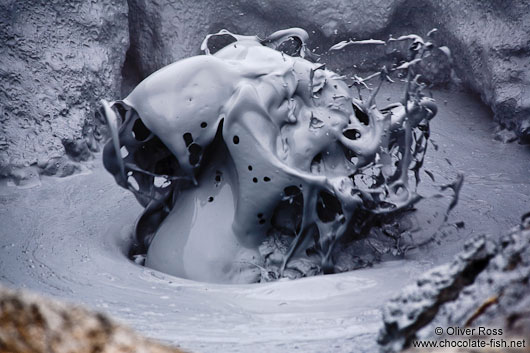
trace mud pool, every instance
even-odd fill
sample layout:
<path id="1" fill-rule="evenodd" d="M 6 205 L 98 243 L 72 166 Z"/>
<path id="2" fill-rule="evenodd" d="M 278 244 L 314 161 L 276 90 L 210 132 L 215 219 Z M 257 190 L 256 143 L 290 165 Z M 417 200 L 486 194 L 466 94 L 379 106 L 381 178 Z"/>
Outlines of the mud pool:
<path id="1" fill-rule="evenodd" d="M 8 286 L 25 288 L 85 305 L 91 308 L 106 312 L 145 335 L 178 345 L 193 352 L 271 352 L 291 352 L 297 349 L 308 352 L 326 352 L 375 351 L 375 336 L 381 325 L 380 308 L 383 303 L 425 270 L 450 259 L 470 236 L 479 233 L 500 234 L 519 222 L 521 215 L 530 209 L 530 148 L 516 144 L 503 144 L 493 139 L 494 124 L 487 109 L 475 98 L 462 92 L 434 91 L 438 106 L 438 116 L 431 122 L 432 138 L 440 149 L 431 149 L 426 157 L 425 168 L 434 172 L 438 179 L 450 179 L 458 172 L 464 173 L 465 179 L 458 204 L 451 214 L 446 227 L 435 235 L 436 240 L 409 252 L 402 259 L 393 258 L 369 268 L 347 273 L 263 284 L 245 285 L 220 285 L 199 283 L 174 277 L 137 265 L 126 257 L 129 248 L 132 225 L 141 208 L 128 191 L 117 188 L 114 181 L 96 159 L 91 172 L 60 179 L 43 177 L 39 186 L 22 189 L 4 183 L 0 188 L 0 281 Z M 378 100 L 396 100 L 401 91 L 395 87 L 383 88 Z M 437 225 L 426 224 L 424 230 L 415 234 L 419 241 L 430 238 Z M 430 219 L 436 210 L 425 206 L 416 211 L 416 219 Z"/>

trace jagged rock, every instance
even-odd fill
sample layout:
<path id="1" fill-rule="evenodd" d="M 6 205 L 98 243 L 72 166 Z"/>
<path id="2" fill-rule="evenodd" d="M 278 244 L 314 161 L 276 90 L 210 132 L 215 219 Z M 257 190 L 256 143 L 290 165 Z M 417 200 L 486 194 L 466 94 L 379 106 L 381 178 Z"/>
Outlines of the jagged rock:
<path id="1" fill-rule="evenodd" d="M 0 351 L 14 353 L 30 352 L 39 353 L 61 353 L 65 352 L 88 353 L 98 352 L 103 353 L 117 352 L 181 353 L 179 349 L 166 346 L 140 336 L 129 329 L 112 321 L 104 314 L 90 312 L 82 308 L 43 298 L 37 295 L 22 291 L 14 291 L 0 286 Z"/>
<path id="2" fill-rule="evenodd" d="M 94 147 L 92 140 L 100 137 L 93 119 L 94 111 L 100 98 L 118 97 L 121 80 L 121 70 L 128 44 L 127 4 L 125 0 L 89 2 L 80 0 L 58 1 L 11 1 L 2 1 L 0 5 L 0 59 L 1 64 L 0 75 L 0 176 L 24 177 L 27 173 L 16 170 L 31 168 L 40 171 L 52 161 L 68 155 L 74 161 L 90 159 L 89 149 Z M 47 168 L 46 173 L 51 174 L 54 168 Z M 71 169 L 63 173 L 71 175 Z"/>
<path id="3" fill-rule="evenodd" d="M 494 2 L 485 1 L 479 2 L 464 2 L 456 0 L 423 1 L 420 7 L 409 6 L 409 15 L 413 16 L 416 9 L 419 16 L 415 16 L 413 26 L 425 30 L 436 26 L 439 30 L 438 37 L 451 48 L 458 75 L 468 87 L 481 95 L 482 100 L 492 108 L 496 120 L 504 127 L 516 132 L 520 139 L 526 141 L 530 139 L 530 81 L 530 38 L 528 34 L 530 30 L 530 2 L 524 1 Z"/>
<path id="4" fill-rule="evenodd" d="M 477 237 L 468 242 L 463 252 L 457 255 L 452 263 L 435 268 L 419 278 L 416 283 L 406 288 L 386 305 L 383 312 L 384 327 L 380 333 L 379 340 L 383 352 L 397 352 L 410 345 L 412 341 L 417 339 L 436 338 L 435 327 L 455 327 L 484 326 L 502 328 L 507 332 L 524 337 L 530 336 L 530 258 L 530 223 L 523 219 L 523 224 L 502 238 L 495 244 L 486 236 Z"/>
<path id="5" fill-rule="evenodd" d="M 460 79 L 455 77 L 445 62 L 435 58 L 428 59 L 426 64 L 429 68 L 427 81 L 438 84 L 461 79 L 466 86 L 481 95 L 483 101 L 491 107 L 498 122 L 504 127 L 516 132 L 522 140 L 530 138 L 530 40 L 527 34 L 530 30 L 530 3 L 523 1 L 497 2 L 464 2 L 456 0 L 416 0 L 340 1 L 324 0 L 309 2 L 303 0 L 279 1 L 236 0 L 228 3 L 209 0 L 180 3 L 158 0 L 154 1 L 130 0 L 131 45 L 124 69 L 128 76 L 124 90 L 124 94 L 142 79 L 158 69 L 176 60 L 199 53 L 200 43 L 206 35 L 224 28 L 237 33 L 264 36 L 280 29 L 296 26 L 307 29 L 311 36 L 310 47 L 323 54 L 322 60 L 332 64 L 336 70 L 356 65 L 357 69 L 374 69 L 387 60 L 386 55 L 395 56 L 393 52 L 367 46 L 348 48 L 336 53 L 324 54 L 327 49 L 340 40 L 377 38 L 386 39 L 391 33 L 395 36 L 412 32 L 424 35 L 435 26 L 439 30 L 433 37 L 439 45 L 446 45 L 451 49 L 455 70 Z"/>

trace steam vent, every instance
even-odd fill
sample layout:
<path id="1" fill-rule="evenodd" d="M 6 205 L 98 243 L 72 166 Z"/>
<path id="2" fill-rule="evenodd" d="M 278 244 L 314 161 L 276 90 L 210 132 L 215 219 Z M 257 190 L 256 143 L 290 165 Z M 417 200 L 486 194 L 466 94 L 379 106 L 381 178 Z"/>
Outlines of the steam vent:
<path id="1" fill-rule="evenodd" d="M 530 5 L 523 1 L 507 3 L 399 0 L 334 2 L 327 0 L 190 2 L 94 1 L 8 1 L 0 5 L 0 97 L 0 352 L 337 352 L 530 352 L 530 59 Z"/>

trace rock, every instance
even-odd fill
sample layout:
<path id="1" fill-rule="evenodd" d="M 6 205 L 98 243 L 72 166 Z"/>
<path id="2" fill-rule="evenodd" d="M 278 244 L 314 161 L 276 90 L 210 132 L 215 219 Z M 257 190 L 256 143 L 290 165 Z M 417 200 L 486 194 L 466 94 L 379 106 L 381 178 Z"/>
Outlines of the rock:
<path id="1" fill-rule="evenodd" d="M 63 138 L 61 142 L 62 142 L 66 155 L 70 157 L 73 161 L 85 161 L 90 159 L 91 155 L 88 144 L 86 139 L 81 139 Z"/>
<path id="2" fill-rule="evenodd" d="M 200 53 L 199 46 L 205 36 L 224 28 L 236 33 L 264 36 L 280 29 L 296 26 L 306 29 L 312 37 L 309 46 L 322 55 L 321 60 L 331 65 L 336 72 L 356 64 L 356 70 L 372 70 L 391 60 L 400 60 L 404 55 L 371 46 L 351 47 L 335 53 L 326 53 L 328 48 L 342 40 L 375 38 L 386 39 L 391 34 L 395 36 L 416 32 L 423 36 L 435 26 L 438 30 L 432 37 L 438 44 L 448 46 L 452 53 L 454 71 L 437 57 L 426 59 L 426 79 L 429 83 L 442 84 L 462 80 L 463 84 L 481 96 L 484 102 L 492 108 L 496 120 L 505 128 L 515 131 L 521 140 L 530 139 L 530 40 L 527 34 L 530 30 L 530 3 L 522 0 L 498 3 L 490 2 L 464 2 L 456 0 L 444 0 L 340 1 L 324 0 L 309 2 L 301 0 L 279 1 L 236 0 L 229 3 L 206 0 L 185 3 L 165 1 L 130 0 L 131 45 L 124 69 L 127 76 L 123 90 L 124 96 L 138 82 L 156 70 L 176 60 Z"/>
<path id="3" fill-rule="evenodd" d="M 66 352 L 87 353 L 98 352 L 102 353 L 119 352 L 182 353 L 179 349 L 166 346 L 138 335 L 128 328 L 114 322 L 104 314 L 91 312 L 79 307 L 43 298 L 37 295 L 22 291 L 16 291 L 0 286 L 0 351 L 14 353 L 30 352 L 39 353 L 49 352 L 60 353 Z"/>
<path id="4" fill-rule="evenodd" d="M 0 61 L 2 65 L 0 72 L 0 163 L 0 176 L 15 176 L 17 170 L 31 167 L 40 171 L 49 161 L 69 155 L 73 162 L 89 159 L 88 145 L 95 136 L 99 138 L 98 127 L 93 118 L 99 99 L 119 96 L 122 66 L 128 46 L 127 4 L 125 0 L 89 2 L 79 0 L 57 1 L 33 1 L 29 2 L 8 0 L 0 3 Z"/>
<path id="5" fill-rule="evenodd" d="M 528 34 L 530 30 L 530 3 L 526 1 L 492 2 L 464 2 L 456 0 L 447 0 L 435 1 L 425 1 L 420 7 L 409 6 L 409 15 L 414 17 L 413 27 L 420 28 L 424 31 L 432 27 L 439 28 L 437 38 L 451 49 L 457 73 L 466 86 L 479 94 L 484 102 L 490 106 L 494 113 L 495 120 L 499 122 L 502 127 L 515 131 L 522 142 L 530 139 L 530 38 Z M 419 3 L 419 1 L 413 1 L 409 3 Z"/>
<path id="6" fill-rule="evenodd" d="M 80 166 L 65 156 L 59 157 L 54 157 L 48 160 L 46 164 L 42 168 L 40 171 L 41 174 L 51 176 L 55 175 L 61 177 L 69 176 L 81 170 Z"/>
<path id="7" fill-rule="evenodd" d="M 13 181 L 16 186 L 23 188 L 29 188 L 40 185 L 40 181 L 39 172 L 38 168 L 33 166 L 24 167 L 18 168 L 13 171 L 11 175 Z"/>
<path id="8" fill-rule="evenodd" d="M 485 236 L 476 237 L 469 242 L 463 252 L 457 255 L 452 263 L 435 268 L 420 277 L 415 284 L 407 287 L 386 305 L 383 311 L 384 326 L 378 338 L 384 352 L 397 352 L 404 348 L 409 347 L 414 340 L 439 338 L 435 333 L 435 327 L 483 327 L 503 329 L 506 335 L 501 337 L 506 339 L 509 333 L 514 336 L 523 337 L 530 337 L 530 258 L 530 228 L 528 220 L 523 218 L 523 223 L 495 244 Z"/>
<path id="9" fill-rule="evenodd" d="M 355 64 L 355 71 L 374 70 L 382 65 L 402 60 L 404 55 L 391 50 L 368 46 L 347 48 L 328 54 L 327 49 L 340 40 L 382 38 L 415 32 L 423 36 L 435 26 L 438 30 L 431 38 L 439 44 L 448 46 L 452 52 L 453 66 L 436 56 L 426 59 L 424 77 L 428 83 L 445 85 L 457 81 L 477 93 L 491 108 L 502 129 L 513 131 L 521 141 L 530 142 L 530 38 L 530 3 L 522 0 L 506 2 L 464 2 L 456 0 L 414 0 L 340 1 L 324 0 L 308 2 L 303 0 L 283 1 L 234 0 L 228 3 L 209 0 L 182 2 L 159 0 L 104 1 L 89 3 L 78 0 L 25 2 L 11 0 L 0 4 L 0 58 L 4 69 L 0 71 L 0 96 L 0 176 L 12 176 L 17 169 L 46 164 L 49 160 L 67 155 L 74 163 L 88 158 L 90 152 L 97 151 L 103 133 L 99 123 L 92 118 L 99 99 L 125 96 L 139 81 L 158 69 L 176 60 L 200 53 L 200 44 L 206 35 L 224 28 L 237 33 L 264 36 L 280 29 L 296 26 L 306 29 L 311 36 L 309 46 L 322 55 L 320 59 L 337 71 L 351 72 Z M 73 152 L 63 141 L 74 141 L 76 145 Z"/>
<path id="10" fill-rule="evenodd" d="M 509 143 L 514 141 L 517 140 L 517 136 L 515 132 L 504 128 L 497 127 L 494 133 L 494 139 L 501 142 L 505 143 Z"/>
<path id="11" fill-rule="evenodd" d="M 229 3 L 210 0 L 204 0 L 184 3 L 159 0 L 152 1 L 133 0 L 129 2 L 129 16 L 131 28 L 131 45 L 125 65 L 125 72 L 129 73 L 128 85 L 124 90 L 124 96 L 142 79 L 164 66 L 177 60 L 194 55 L 200 54 L 200 45 L 207 34 L 217 32 L 222 29 L 226 29 L 234 33 L 259 36 L 263 38 L 275 31 L 292 27 L 303 27 L 310 35 L 309 47 L 321 52 L 326 50 L 342 37 L 353 35 L 364 37 L 379 33 L 389 26 L 394 13 L 403 0 L 393 1 L 382 0 L 370 1 L 369 5 L 357 0 L 357 4 L 348 1 L 334 1 L 328 0 L 308 2 L 303 0 L 286 1 L 274 0 L 270 1 L 238 0 Z"/>

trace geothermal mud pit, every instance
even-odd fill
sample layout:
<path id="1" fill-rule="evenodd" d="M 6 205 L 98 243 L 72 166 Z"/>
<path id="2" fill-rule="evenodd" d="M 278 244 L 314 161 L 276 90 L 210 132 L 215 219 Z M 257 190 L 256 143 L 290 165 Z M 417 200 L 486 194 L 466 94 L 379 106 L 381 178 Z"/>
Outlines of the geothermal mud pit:
<path id="1" fill-rule="evenodd" d="M 423 229 L 415 234 L 415 243 L 426 243 L 398 256 L 388 257 L 370 268 L 339 274 L 253 285 L 221 285 L 202 283 L 175 277 L 136 264 L 127 258 L 138 233 L 134 226 L 136 217 L 143 211 L 129 191 L 121 190 L 97 161 L 92 172 L 61 179 L 45 178 L 40 186 L 25 190 L 1 185 L 3 234 L 0 264 L 2 281 L 79 302 L 107 312 L 150 336 L 200 352 L 237 351 L 292 351 L 296 348 L 314 352 L 363 350 L 374 351 L 377 332 L 380 327 L 380 306 L 424 270 L 449 259 L 470 235 L 482 232 L 499 233 L 519 222 L 521 210 L 529 209 L 528 200 L 521 196 L 529 194 L 528 173 L 528 150 L 516 145 L 504 145 L 493 141 L 488 111 L 472 97 L 460 92 L 434 92 L 438 105 L 438 113 L 431 126 L 431 136 L 437 145 L 425 156 L 424 169 L 436 172 L 436 180 L 450 182 L 459 171 L 466 176 L 458 204 L 443 228 L 438 224 L 448 206 L 431 200 L 421 201 L 414 216 Z M 376 99 L 380 105 L 401 100 L 404 86 L 383 86 Z M 437 192 L 432 184 L 420 184 L 420 193 Z M 214 179 L 218 167 L 207 170 Z M 186 149 L 192 144 L 180 139 Z M 203 192 L 206 202 L 211 193 Z M 250 208 L 252 215 L 259 213 Z M 432 235 L 437 241 L 429 241 Z"/>

